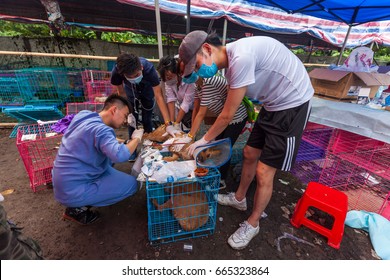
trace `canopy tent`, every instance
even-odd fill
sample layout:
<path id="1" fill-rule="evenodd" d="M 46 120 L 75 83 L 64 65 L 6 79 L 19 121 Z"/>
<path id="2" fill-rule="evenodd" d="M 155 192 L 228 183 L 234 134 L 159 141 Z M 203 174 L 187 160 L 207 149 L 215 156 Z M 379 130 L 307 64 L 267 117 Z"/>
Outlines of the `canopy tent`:
<path id="1" fill-rule="evenodd" d="M 315 2 L 319 6 L 318 2 L 337 4 L 337 1 L 321 0 L 278 1 L 266 0 L 262 1 L 254 0 L 191 0 L 191 18 L 197 18 L 218 19 L 225 18 L 236 24 L 268 32 L 283 34 L 298 34 L 307 33 L 314 37 L 327 42 L 335 46 L 342 47 L 350 25 L 366 22 L 354 28 L 351 32 L 346 47 L 352 48 L 359 46 L 367 45 L 373 42 L 386 46 L 390 46 L 390 21 L 386 21 L 368 22 L 383 19 L 390 19 L 390 8 L 388 10 L 388 16 L 384 17 L 368 16 L 362 17 L 360 12 L 356 12 L 357 15 L 356 20 L 362 21 L 350 23 L 354 17 L 350 17 L 343 15 L 348 11 L 359 6 L 359 4 L 353 4 L 345 6 L 339 4 L 340 9 L 329 7 L 329 14 L 325 11 L 320 12 L 311 5 Z M 159 7 L 162 12 L 185 16 L 186 12 L 187 0 L 159 0 Z M 153 0 L 116 0 L 119 2 L 151 10 L 155 10 L 155 4 Z M 381 11 L 384 5 L 372 4 L 374 8 Z M 357 1 L 350 0 L 345 2 L 352 3 Z M 334 15 L 336 12 L 340 12 L 340 16 Z M 367 7 L 364 13 L 368 13 L 369 8 Z M 370 1 L 379 3 L 383 1 Z M 345 21 L 340 19 L 345 17 Z M 390 0 L 387 6 L 390 6 Z M 197 29 L 193 27 L 192 30 Z"/>
<path id="2" fill-rule="evenodd" d="M 224 19 L 229 20 L 227 31 L 227 37 L 233 39 L 241 38 L 247 35 L 264 35 L 271 36 L 285 43 L 299 44 L 305 46 L 312 45 L 322 47 L 342 46 L 349 25 L 336 21 L 332 21 L 315 18 L 301 14 L 287 14 L 284 10 L 259 4 L 260 1 L 248 1 L 238 0 L 232 1 L 212 0 L 208 1 L 202 0 L 191 0 L 191 30 L 200 29 L 207 30 L 210 26 L 220 34 L 223 34 Z M 183 37 L 186 33 L 186 0 L 101 0 L 97 2 L 93 0 L 61 0 L 59 4 L 63 16 L 67 24 L 105 31 L 131 31 L 146 34 L 157 34 L 155 10 L 155 3 L 159 1 L 159 7 L 161 11 L 161 29 L 163 34 L 178 38 Z M 1 0 L 0 5 L 0 19 L 29 22 L 35 22 L 49 23 L 47 14 L 39 0 L 18 0 L 18 5 L 12 0 Z M 375 42 L 390 47 L 390 22 L 381 22 L 369 23 L 355 27 L 351 32 L 347 47 L 354 47 L 368 44 Z M 279 3 L 288 1 L 276 1 Z M 298 1 L 289 1 L 295 3 Z"/>

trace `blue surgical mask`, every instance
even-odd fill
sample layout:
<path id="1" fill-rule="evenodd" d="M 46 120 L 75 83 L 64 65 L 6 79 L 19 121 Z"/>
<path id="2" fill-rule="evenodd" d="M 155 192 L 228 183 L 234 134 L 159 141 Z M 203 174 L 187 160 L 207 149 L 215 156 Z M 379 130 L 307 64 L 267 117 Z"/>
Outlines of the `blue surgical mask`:
<path id="1" fill-rule="evenodd" d="M 217 65 L 213 62 L 211 66 L 209 66 L 203 63 L 200 67 L 198 71 L 197 72 L 198 75 L 203 78 L 210 78 L 214 76 L 218 71 L 218 69 Z"/>
<path id="2" fill-rule="evenodd" d="M 182 81 L 187 84 L 191 84 L 196 82 L 197 81 L 199 77 L 198 74 L 197 74 L 194 72 L 192 72 L 191 75 L 187 76 L 188 77 L 183 77 Z"/>
<path id="3" fill-rule="evenodd" d="M 143 77 L 142 72 L 141 75 L 137 77 L 132 79 L 125 77 L 130 83 L 135 84 L 139 84 L 141 81 Z"/>

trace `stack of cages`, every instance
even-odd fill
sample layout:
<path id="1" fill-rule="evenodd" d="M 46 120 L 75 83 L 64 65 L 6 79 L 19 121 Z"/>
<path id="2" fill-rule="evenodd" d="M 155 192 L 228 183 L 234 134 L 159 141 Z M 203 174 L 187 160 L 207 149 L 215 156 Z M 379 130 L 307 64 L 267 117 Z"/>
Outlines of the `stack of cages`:
<path id="1" fill-rule="evenodd" d="M 0 107 L 3 108 L 11 106 L 20 106 L 24 105 L 25 100 L 14 71 L 1 71 L 0 74 Z"/>
<path id="2" fill-rule="evenodd" d="M 115 92 L 115 87 L 111 83 L 111 72 L 107 71 L 93 70 L 84 70 L 82 73 L 82 80 L 84 87 L 84 92 L 86 100 L 90 102 L 102 102 L 106 97 Z"/>
<path id="3" fill-rule="evenodd" d="M 73 68 L 68 68 L 67 71 L 67 75 L 69 82 L 70 90 L 71 92 L 67 100 L 67 102 L 74 103 L 80 102 L 84 102 L 85 101 L 84 92 L 84 88 L 83 84 L 82 79 L 81 69 Z"/>
<path id="4" fill-rule="evenodd" d="M 67 115 L 76 114 L 83 110 L 88 110 L 94 112 L 99 112 L 103 109 L 104 105 L 104 103 L 96 102 L 84 102 L 82 103 L 67 103 L 66 112 Z"/>
<path id="5" fill-rule="evenodd" d="M 148 233 L 149 239 L 152 244 L 166 243 L 181 240 L 209 235 L 214 233 L 216 222 L 217 203 L 216 196 L 218 192 L 220 181 L 220 172 L 215 168 L 210 168 L 206 176 L 193 179 L 183 180 L 171 183 L 158 184 L 157 182 L 148 180 L 146 182 L 148 217 Z"/>
<path id="6" fill-rule="evenodd" d="M 51 129 L 51 124 L 40 125 L 36 124 L 19 126 L 17 134 L 16 143 L 19 153 L 22 159 L 30 180 L 30 186 L 34 193 L 52 182 L 52 170 L 55 158 L 57 154 L 61 141 L 62 135 L 55 132 Z"/>
<path id="7" fill-rule="evenodd" d="M 320 177 L 319 182 L 344 192 L 348 196 L 349 210 L 363 210 L 384 215 L 390 220 L 390 208 L 389 204 L 390 184 L 390 144 L 342 130 L 336 130 L 329 146 L 325 163 Z"/>
<path id="8" fill-rule="evenodd" d="M 310 122 L 308 122 L 304 131 L 294 166 L 291 170 L 291 173 L 305 185 L 313 181 L 318 182 L 321 174 L 325 159 L 326 155 L 326 151 L 332 136 L 334 129 L 323 125 Z"/>
<path id="9" fill-rule="evenodd" d="M 48 105 L 63 106 L 68 99 L 71 93 L 72 93 L 68 77 L 67 70 L 64 68 L 38 68 L 28 68 L 15 71 L 16 76 L 21 90 L 25 99 L 25 103 L 32 105 L 36 104 L 43 105 Z"/>

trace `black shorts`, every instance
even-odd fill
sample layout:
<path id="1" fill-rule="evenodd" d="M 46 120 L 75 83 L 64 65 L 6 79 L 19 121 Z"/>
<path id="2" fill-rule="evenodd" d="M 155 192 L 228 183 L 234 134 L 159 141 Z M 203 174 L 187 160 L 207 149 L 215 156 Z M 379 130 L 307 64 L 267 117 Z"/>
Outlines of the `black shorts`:
<path id="1" fill-rule="evenodd" d="M 270 112 L 262 108 L 260 112 L 251 134 L 247 142 L 247 145 L 254 148 L 262 150 L 259 160 L 264 163 L 272 167 L 285 171 L 289 171 L 293 167 L 299 147 L 303 132 L 310 114 L 311 106 L 310 100 L 309 101 L 297 107 L 281 111 Z"/>

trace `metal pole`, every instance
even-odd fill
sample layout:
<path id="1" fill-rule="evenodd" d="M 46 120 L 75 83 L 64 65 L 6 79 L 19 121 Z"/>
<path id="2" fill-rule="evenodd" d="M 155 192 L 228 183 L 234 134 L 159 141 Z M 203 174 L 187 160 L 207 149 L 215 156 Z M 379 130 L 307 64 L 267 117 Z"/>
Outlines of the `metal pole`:
<path id="1" fill-rule="evenodd" d="M 159 0 L 155 0 L 155 8 L 157 31 L 158 46 L 158 50 L 159 58 L 162 58 L 163 56 L 162 38 L 161 25 L 160 13 L 159 4 Z"/>
<path id="2" fill-rule="evenodd" d="M 186 17 L 187 15 L 186 24 L 186 32 L 187 34 L 190 33 L 190 16 L 191 4 L 191 0 L 187 0 L 187 8 Z"/>
<path id="3" fill-rule="evenodd" d="M 224 20 L 223 32 L 222 43 L 223 46 L 227 45 L 226 44 L 227 30 L 227 26 L 228 22 L 226 18 Z"/>
<path id="4" fill-rule="evenodd" d="M 350 25 L 347 32 L 346 37 L 345 37 L 343 45 L 341 49 L 339 57 L 337 63 L 337 65 L 339 65 L 344 51 L 349 35 L 351 30 L 352 26 Z"/>
<path id="5" fill-rule="evenodd" d="M 224 20 L 223 32 L 222 41 L 222 45 L 224 46 L 226 45 L 227 29 L 227 24 L 228 22 L 226 18 Z M 225 76 L 225 69 L 222 69 L 221 72 L 222 76 Z"/>

